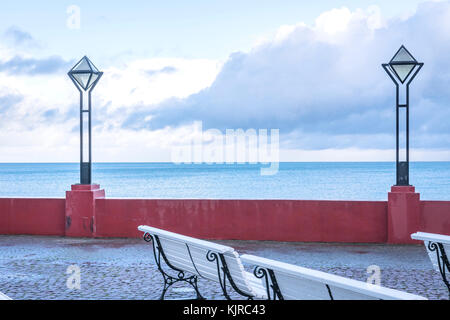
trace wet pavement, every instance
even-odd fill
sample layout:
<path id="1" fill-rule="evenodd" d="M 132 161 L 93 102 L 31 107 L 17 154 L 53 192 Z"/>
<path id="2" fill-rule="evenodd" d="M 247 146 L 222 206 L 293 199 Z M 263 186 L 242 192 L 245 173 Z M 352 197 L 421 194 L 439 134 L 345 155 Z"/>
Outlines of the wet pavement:
<path id="1" fill-rule="evenodd" d="M 140 299 L 159 299 L 163 282 L 154 262 L 151 246 L 140 239 L 75 239 L 55 237 L 15 236 L 0 236 L 0 291 L 15 299 Z M 381 285 L 425 296 L 430 299 L 448 299 L 448 292 L 441 279 L 440 274 L 433 270 L 424 246 L 409 246 L 362 244 L 295 243 L 259 241 L 214 241 L 234 248 L 241 254 L 248 253 L 364 281 L 370 276 L 366 269 L 373 264 L 379 266 L 381 271 Z M 200 292 L 208 299 L 223 299 L 219 285 L 205 280 L 199 279 Z M 194 293 L 183 286 L 176 285 L 167 295 L 167 299 L 192 298 Z M 67 287 L 67 282 L 72 283 L 73 275 L 70 271 L 80 269 L 80 289 Z M 75 265 L 75 269 L 68 268 Z"/>

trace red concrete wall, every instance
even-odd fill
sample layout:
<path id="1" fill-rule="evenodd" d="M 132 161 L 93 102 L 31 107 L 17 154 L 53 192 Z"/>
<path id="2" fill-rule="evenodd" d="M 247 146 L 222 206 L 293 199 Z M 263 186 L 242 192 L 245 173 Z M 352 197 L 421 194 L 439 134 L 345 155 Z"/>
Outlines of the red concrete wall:
<path id="1" fill-rule="evenodd" d="M 42 235 L 63 236 L 65 232 L 65 199 L 46 199 L 4 198 L 0 198 L 0 234 L 27 235 Z"/>
<path id="2" fill-rule="evenodd" d="M 450 201 L 421 201 L 421 207 L 420 224 L 421 226 L 419 231 L 432 233 L 436 233 L 441 234 L 450 235 Z"/>
<path id="3" fill-rule="evenodd" d="M 277 200 L 159 200 L 113 199 L 94 199 L 95 205 L 90 213 L 95 223 L 93 237 L 139 237 L 143 235 L 136 229 L 138 225 L 145 224 L 196 237 L 210 239 L 272 240 L 277 241 L 334 242 L 385 243 L 389 240 L 388 201 L 327 201 Z M 66 199 L 42 199 L 0 198 L 0 234 L 54 235 L 59 236 L 67 235 L 66 217 L 67 213 Z M 418 231 L 445 234 L 450 235 L 450 201 L 419 201 L 420 215 Z M 408 241 L 400 239 L 398 243 L 407 243 Z M 395 212 L 392 205 L 391 214 L 399 214 Z M 401 226 L 393 229 L 405 228 Z"/>
<path id="4" fill-rule="evenodd" d="M 137 237 L 143 234 L 136 229 L 139 225 L 144 224 L 195 237 L 207 239 L 275 240 L 280 241 L 350 242 L 386 242 L 387 236 L 387 202 L 353 201 L 308 201 L 286 200 L 156 200 L 96 199 L 96 237 Z"/>

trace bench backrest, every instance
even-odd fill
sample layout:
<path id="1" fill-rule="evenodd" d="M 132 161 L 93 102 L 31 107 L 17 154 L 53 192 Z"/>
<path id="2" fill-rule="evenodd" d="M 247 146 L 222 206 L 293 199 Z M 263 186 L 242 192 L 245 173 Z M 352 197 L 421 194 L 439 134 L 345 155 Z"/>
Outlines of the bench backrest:
<path id="1" fill-rule="evenodd" d="M 418 232 L 411 235 L 411 238 L 417 240 L 421 240 L 423 241 L 430 259 L 436 271 L 440 272 L 437 255 L 438 252 L 435 250 L 437 249 L 430 245 L 433 243 L 437 244 L 441 244 L 448 258 L 450 258 L 450 236 L 445 235 L 435 234 L 422 232 Z"/>
<path id="2" fill-rule="evenodd" d="M 281 293 L 285 300 L 365 300 L 386 299 L 395 300 L 399 299 L 410 300 L 427 300 L 423 297 L 411 294 L 400 291 L 379 286 L 323 272 L 305 268 L 294 265 L 251 255 L 242 255 L 241 258 L 243 262 L 268 270 L 272 270 Z"/>
<path id="3" fill-rule="evenodd" d="M 239 290 L 251 296 L 255 295 L 246 278 L 244 268 L 238 254 L 233 248 L 208 241 L 198 239 L 167 231 L 148 226 L 139 226 L 138 229 L 143 232 L 157 237 L 157 239 L 162 248 L 164 254 L 170 264 L 177 269 L 188 272 L 213 281 L 219 282 L 218 267 L 216 258 L 220 260 L 220 254 L 224 258 L 232 279 Z M 223 273 L 220 269 L 222 280 L 223 282 Z M 219 269 L 223 265 L 219 261 Z M 208 253 L 210 259 L 207 258 Z"/>

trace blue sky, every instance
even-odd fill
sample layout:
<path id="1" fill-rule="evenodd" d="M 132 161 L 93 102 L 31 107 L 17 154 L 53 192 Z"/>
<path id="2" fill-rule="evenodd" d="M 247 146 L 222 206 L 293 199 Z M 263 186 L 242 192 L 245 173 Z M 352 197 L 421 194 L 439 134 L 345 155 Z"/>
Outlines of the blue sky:
<path id="1" fill-rule="evenodd" d="M 16 0 L 2 3 L 2 17 L 0 21 L 0 30 L 5 30 L 14 25 L 31 34 L 41 46 L 33 52 L 38 55 L 58 55 L 75 58 L 87 52 L 96 60 L 103 59 L 108 60 L 119 55 L 134 55 L 138 57 L 166 57 L 224 59 L 232 52 L 249 49 L 257 38 L 274 32 L 282 25 L 289 25 L 301 22 L 312 25 L 319 14 L 331 9 L 344 6 L 352 10 L 376 4 L 380 7 L 382 14 L 387 17 L 405 14 L 416 9 L 417 3 L 424 2 L 417 0 L 376 1 L 358 0 L 323 0 L 319 1 L 285 0 L 281 1 L 269 0 L 237 0 L 219 1 L 201 0 L 185 1 L 181 0 L 161 1 L 148 0 L 110 1 L 105 0 L 87 1 L 53 1 L 49 0 L 33 1 Z M 66 27 L 67 9 L 70 5 L 77 5 L 81 10 L 81 29 L 72 31 Z"/>
<path id="2" fill-rule="evenodd" d="M 394 88 L 379 64 L 389 60 L 402 43 L 426 65 L 413 84 L 411 99 L 412 160 L 450 160 L 450 127 L 444 119 L 450 117 L 449 107 L 450 65 L 447 61 L 450 44 L 450 2 L 404 0 L 390 1 L 161 1 L 16 1 L 2 3 L 0 29 L 0 162 L 45 161 L 78 161 L 78 124 L 76 91 L 66 74 L 72 65 L 86 53 L 105 74 L 94 94 L 94 148 L 96 161 L 169 161 L 172 144 L 179 144 L 196 121 L 202 121 L 204 128 L 280 129 L 281 161 L 394 161 Z M 67 26 L 72 4 L 80 8 L 80 27 L 74 29 Z"/>

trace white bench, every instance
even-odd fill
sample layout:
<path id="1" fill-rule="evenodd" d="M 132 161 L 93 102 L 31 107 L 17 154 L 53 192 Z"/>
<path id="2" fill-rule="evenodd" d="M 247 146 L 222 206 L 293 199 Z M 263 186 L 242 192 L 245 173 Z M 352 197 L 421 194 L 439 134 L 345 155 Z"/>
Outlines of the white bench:
<path id="1" fill-rule="evenodd" d="M 430 233 L 418 232 L 411 235 L 412 239 L 424 241 L 424 244 L 428 253 L 430 259 L 436 271 L 440 272 L 444 283 L 446 285 L 449 292 L 449 298 L 450 296 L 450 284 L 447 278 L 447 273 L 450 273 L 450 265 L 448 256 L 450 253 L 450 236 L 446 235 L 434 234 Z"/>
<path id="2" fill-rule="evenodd" d="M 275 300 L 372 300 L 378 299 L 395 300 L 426 300 L 426 298 L 416 295 L 355 280 L 331 274 L 277 261 L 251 255 L 242 255 L 240 259 L 244 262 L 255 266 L 254 272 L 255 276 L 262 279 L 267 292 L 268 299 Z"/>
<path id="3" fill-rule="evenodd" d="M 214 281 L 219 283 L 226 298 L 231 299 L 228 292 L 227 283 L 233 288 L 235 292 L 248 299 L 259 298 L 266 298 L 266 291 L 262 284 L 262 280 L 255 277 L 252 273 L 245 271 L 238 254 L 233 248 L 159 229 L 148 226 L 139 226 L 138 230 L 144 232 L 144 240 L 152 243 L 154 256 L 156 264 L 164 279 L 164 286 L 160 299 L 164 299 L 167 290 L 174 284 L 181 281 L 186 282 L 194 288 L 198 299 L 204 299 L 200 293 L 197 284 L 198 277 Z M 175 270 L 176 275 L 170 274 L 163 268 L 162 261 L 172 270 L 171 273 Z"/>
<path id="4" fill-rule="evenodd" d="M 0 293 L 0 300 L 13 300 L 1 292 Z"/>

